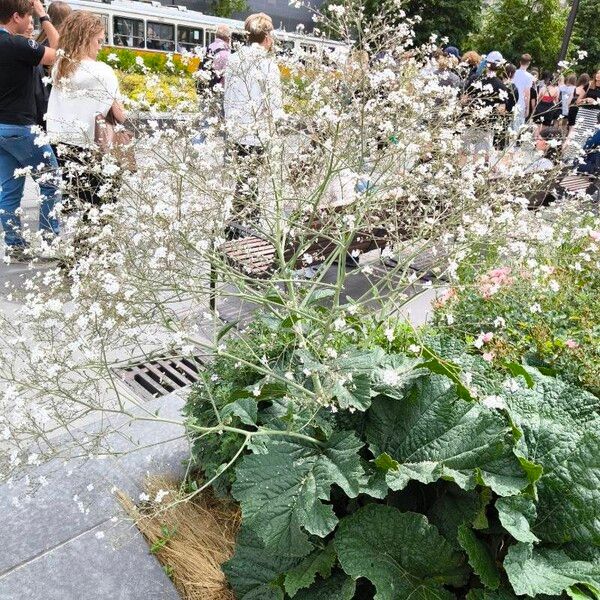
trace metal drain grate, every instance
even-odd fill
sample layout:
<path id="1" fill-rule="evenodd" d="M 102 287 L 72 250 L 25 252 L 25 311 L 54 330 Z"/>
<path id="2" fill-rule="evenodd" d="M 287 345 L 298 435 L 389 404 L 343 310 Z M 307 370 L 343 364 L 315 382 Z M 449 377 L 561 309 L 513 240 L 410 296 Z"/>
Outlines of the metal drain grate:
<path id="1" fill-rule="evenodd" d="M 140 397 L 148 400 L 167 395 L 173 392 L 187 387 L 198 381 L 200 371 L 205 363 L 203 357 L 199 356 L 189 357 L 164 357 L 125 368 L 118 368 L 114 369 L 115 374 L 131 389 Z"/>

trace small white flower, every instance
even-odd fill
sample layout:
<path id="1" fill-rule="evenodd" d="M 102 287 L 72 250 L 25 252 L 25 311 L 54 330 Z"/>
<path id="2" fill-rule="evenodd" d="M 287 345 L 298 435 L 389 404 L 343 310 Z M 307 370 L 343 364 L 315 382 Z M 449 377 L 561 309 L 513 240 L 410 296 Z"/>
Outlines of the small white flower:
<path id="1" fill-rule="evenodd" d="M 105 533 L 102 531 L 97 531 L 95 534 L 95 538 L 99 540 L 104 539 L 105 537 Z"/>
<path id="2" fill-rule="evenodd" d="M 157 493 L 154 501 L 157 503 L 161 503 L 164 498 L 171 493 L 167 490 L 160 489 Z"/>
<path id="3" fill-rule="evenodd" d="M 549 287 L 551 291 L 556 292 L 558 292 L 560 288 L 560 287 L 559 283 L 555 280 L 550 280 L 548 284 Z"/>
<path id="4" fill-rule="evenodd" d="M 530 312 L 533 314 L 540 313 L 542 309 L 539 303 L 535 303 L 529 307 Z"/>
<path id="5" fill-rule="evenodd" d="M 493 323 L 495 328 L 497 329 L 505 327 L 506 323 L 504 318 L 500 316 L 499 316 L 497 317 L 496 317 Z"/>
<path id="6" fill-rule="evenodd" d="M 491 395 L 486 397 L 482 400 L 482 404 L 488 408 L 493 409 L 505 409 L 506 407 L 505 401 L 502 397 L 495 395 Z"/>
<path id="7" fill-rule="evenodd" d="M 393 386 L 397 385 L 400 381 L 400 377 L 397 371 L 387 368 L 389 369 L 384 369 L 381 375 L 383 383 L 387 385 Z"/>

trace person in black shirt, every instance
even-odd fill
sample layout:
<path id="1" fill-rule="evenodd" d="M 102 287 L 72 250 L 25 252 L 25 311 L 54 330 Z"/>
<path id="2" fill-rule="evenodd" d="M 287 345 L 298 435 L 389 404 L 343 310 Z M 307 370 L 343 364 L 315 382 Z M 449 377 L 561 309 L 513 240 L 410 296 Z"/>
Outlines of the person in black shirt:
<path id="1" fill-rule="evenodd" d="M 21 258 L 21 251 L 26 245 L 21 230 L 21 222 L 16 210 L 20 208 L 24 186 L 24 176 L 15 176 L 16 170 L 29 168 L 39 184 L 42 197 L 40 208 L 40 229 L 52 237 L 58 233 L 58 223 L 53 213 L 55 203 L 60 200 L 58 166 L 52 149 L 48 144 L 37 145 L 35 128 L 37 121 L 35 94 L 35 69 L 39 64 L 49 65 L 54 62 L 59 39 L 58 33 L 51 23 L 40 0 L 0 0 L 0 222 L 4 230 L 5 243 L 17 259 Z M 49 47 L 42 46 L 34 40 L 24 37 L 31 22 L 31 12 L 40 18 L 42 27 L 48 38 Z"/>

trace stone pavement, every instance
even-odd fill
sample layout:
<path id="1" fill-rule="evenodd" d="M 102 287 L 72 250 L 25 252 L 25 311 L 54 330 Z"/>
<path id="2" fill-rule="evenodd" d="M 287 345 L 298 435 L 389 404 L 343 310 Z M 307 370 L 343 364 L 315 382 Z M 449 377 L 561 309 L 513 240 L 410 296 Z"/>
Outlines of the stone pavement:
<path id="1" fill-rule="evenodd" d="M 177 426 L 139 421 L 128 427 L 127 433 L 136 443 L 113 437 L 111 444 L 128 454 L 122 456 L 84 462 L 76 459 L 42 466 L 31 473 L 29 480 L 0 487 L 0 600 L 175 600 L 180 597 L 158 562 L 149 552 L 147 544 L 120 507 L 114 493 L 118 488 L 136 499 L 143 490 L 144 477 L 148 474 L 170 474 L 176 477 L 181 474 L 181 462 L 189 455 L 185 438 L 173 439 L 184 434 Z M 177 419 L 185 397 L 174 394 L 145 403 L 145 409 L 160 410 L 162 417 Z M 435 291 L 429 290 L 414 299 L 404 312 L 415 325 L 426 321 Z M 28 266 L 0 264 L 0 291 L 7 280 L 15 282 L 27 276 Z M 35 187 L 28 183 L 24 218 L 33 225 L 37 218 L 33 200 Z M 13 311 L 17 305 L 0 299 L 0 311 Z M 152 443 L 152 448 L 135 449 Z"/>

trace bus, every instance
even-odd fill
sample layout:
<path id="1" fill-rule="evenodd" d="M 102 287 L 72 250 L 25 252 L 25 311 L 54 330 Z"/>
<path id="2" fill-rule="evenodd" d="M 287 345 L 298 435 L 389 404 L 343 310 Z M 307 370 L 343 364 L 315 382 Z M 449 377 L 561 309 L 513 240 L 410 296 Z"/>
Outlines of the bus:
<path id="1" fill-rule="evenodd" d="M 197 53 L 214 41 L 217 27 L 223 24 L 231 27 L 233 42 L 244 40 L 244 23 L 241 21 L 213 16 L 190 10 L 181 5 L 164 5 L 156 0 L 68 0 L 69 5 L 75 10 L 84 10 L 96 14 L 104 21 L 106 34 L 105 47 L 110 48 L 127 48 L 141 55 L 155 52 L 180 54 L 186 52 Z M 277 29 L 274 33 L 280 50 L 289 52 L 298 51 L 312 54 L 317 53 L 342 51 L 346 46 L 343 42 Z"/>

